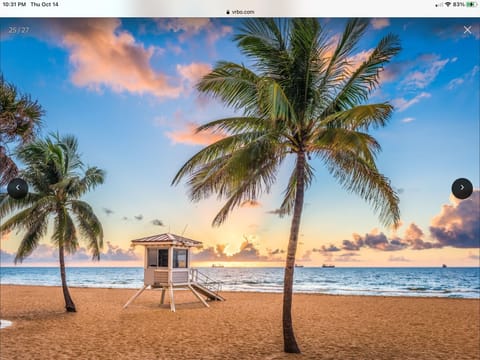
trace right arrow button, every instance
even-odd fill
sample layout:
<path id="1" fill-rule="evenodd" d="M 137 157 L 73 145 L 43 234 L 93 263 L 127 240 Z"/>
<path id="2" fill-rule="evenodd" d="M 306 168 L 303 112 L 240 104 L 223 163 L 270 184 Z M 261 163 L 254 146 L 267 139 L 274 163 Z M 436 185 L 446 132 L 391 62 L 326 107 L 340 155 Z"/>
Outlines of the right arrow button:
<path id="1" fill-rule="evenodd" d="M 473 186 L 471 182 L 468 179 L 464 178 L 459 178 L 454 181 L 452 185 L 452 192 L 455 197 L 459 199 L 465 199 L 469 197 L 472 194 L 473 190 Z"/>

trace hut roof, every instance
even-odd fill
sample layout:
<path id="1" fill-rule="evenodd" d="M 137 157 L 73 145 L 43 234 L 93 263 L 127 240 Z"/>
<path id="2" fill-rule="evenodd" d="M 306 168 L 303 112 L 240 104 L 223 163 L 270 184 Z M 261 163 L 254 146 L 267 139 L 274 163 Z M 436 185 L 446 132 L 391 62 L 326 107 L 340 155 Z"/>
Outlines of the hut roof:
<path id="1" fill-rule="evenodd" d="M 201 242 L 170 233 L 166 233 L 162 234 L 154 235 L 148 237 L 132 240 L 132 245 L 177 245 L 191 247 L 198 247 L 202 245 L 202 242 Z"/>

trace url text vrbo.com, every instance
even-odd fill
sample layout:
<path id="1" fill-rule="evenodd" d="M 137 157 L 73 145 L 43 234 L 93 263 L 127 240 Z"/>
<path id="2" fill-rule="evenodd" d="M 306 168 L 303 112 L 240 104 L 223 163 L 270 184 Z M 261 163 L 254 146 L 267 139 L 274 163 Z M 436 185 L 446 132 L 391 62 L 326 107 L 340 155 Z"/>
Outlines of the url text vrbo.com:
<path id="1" fill-rule="evenodd" d="M 226 10 L 226 14 L 229 15 L 254 15 L 255 13 L 255 11 L 253 10 L 239 10 L 235 9 L 237 10 Z"/>

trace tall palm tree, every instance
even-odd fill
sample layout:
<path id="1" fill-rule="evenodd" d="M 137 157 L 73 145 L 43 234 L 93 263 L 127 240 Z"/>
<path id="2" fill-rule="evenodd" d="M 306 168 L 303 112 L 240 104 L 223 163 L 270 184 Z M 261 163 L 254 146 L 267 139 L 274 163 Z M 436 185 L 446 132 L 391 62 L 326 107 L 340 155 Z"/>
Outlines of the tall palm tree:
<path id="1" fill-rule="evenodd" d="M 388 102 L 367 104 L 370 93 L 379 83 L 379 74 L 383 67 L 400 49 L 398 37 L 390 34 L 381 39 L 366 60 L 357 65 L 352 60 L 357 50 L 357 45 L 369 24 L 364 20 L 350 20 L 337 42 L 333 43 L 316 19 L 296 19 L 283 20 L 267 19 L 248 19 L 234 38 L 241 51 L 248 59 L 252 67 L 225 61 L 218 62 L 212 71 L 201 79 L 197 86 L 198 90 L 218 99 L 244 115 L 212 121 L 199 127 L 197 131 L 221 132 L 227 136 L 201 150 L 185 163 L 171 183 L 177 184 L 186 177 L 190 198 L 195 202 L 215 194 L 226 202 L 214 219 L 213 225 L 221 225 L 233 209 L 247 200 L 256 200 L 263 192 L 268 192 L 275 181 L 280 166 L 289 154 L 295 158 L 295 166 L 290 176 L 279 211 L 281 215 L 293 214 L 291 224 L 284 277 L 283 322 L 284 351 L 295 353 L 300 352 L 294 334 L 291 314 L 292 292 L 296 251 L 305 190 L 312 184 L 314 172 L 311 162 L 312 157 L 318 157 L 328 170 L 346 190 L 356 193 L 370 203 L 384 224 L 399 223 L 398 197 L 390 185 L 389 180 L 378 171 L 375 158 L 380 149 L 378 142 L 368 133 L 369 129 L 384 126 L 394 109 Z"/>
<path id="2" fill-rule="evenodd" d="M 3 75 L 0 74 L 0 186 L 8 184 L 9 181 L 18 175 L 18 168 L 11 156 L 8 145 L 13 143 L 22 145 L 32 141 L 41 125 L 41 117 L 46 113 L 37 100 L 33 101 L 29 95 L 25 94 L 19 94 L 15 86 L 5 81 Z"/>
<path id="3" fill-rule="evenodd" d="M 61 137 L 57 134 L 49 137 L 44 140 L 38 139 L 20 148 L 17 153 L 18 158 L 25 164 L 25 170 L 21 171 L 22 178 L 28 182 L 34 190 L 22 199 L 16 200 L 3 194 L 0 203 L 0 218 L 4 218 L 7 214 L 14 213 L 11 217 L 0 224 L 0 233 L 11 231 L 16 229 L 25 233 L 18 249 L 14 263 L 21 262 L 33 252 L 38 245 L 41 238 L 46 234 L 50 218 L 53 218 L 53 230 L 51 240 L 58 249 L 61 278 L 64 298 L 67 312 L 76 312 L 75 305 L 71 297 L 67 286 L 64 254 L 74 254 L 79 246 L 79 234 L 87 240 L 87 247 L 92 253 L 94 259 L 100 259 L 100 251 L 103 246 L 103 232 L 102 225 L 89 204 L 84 201 L 80 200 L 81 196 L 104 181 L 104 171 L 95 167 L 85 168 L 78 152 L 78 144 L 76 138 L 72 136 Z"/>

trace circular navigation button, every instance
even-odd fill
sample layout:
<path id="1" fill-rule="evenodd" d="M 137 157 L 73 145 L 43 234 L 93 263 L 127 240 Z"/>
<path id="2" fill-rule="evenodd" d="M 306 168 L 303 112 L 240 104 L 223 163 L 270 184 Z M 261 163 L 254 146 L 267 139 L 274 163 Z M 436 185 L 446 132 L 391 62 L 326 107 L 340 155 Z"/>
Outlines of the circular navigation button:
<path id="1" fill-rule="evenodd" d="M 20 199 L 26 196 L 28 192 L 28 186 L 26 182 L 22 179 L 18 178 L 15 178 L 8 183 L 7 187 L 7 191 L 10 196 L 15 199 Z"/>
<path id="2" fill-rule="evenodd" d="M 452 192 L 455 197 L 459 199 L 465 199 L 469 197 L 472 194 L 473 190 L 473 186 L 471 182 L 467 179 L 463 178 L 458 178 L 460 179 L 455 180 L 452 185 Z"/>

